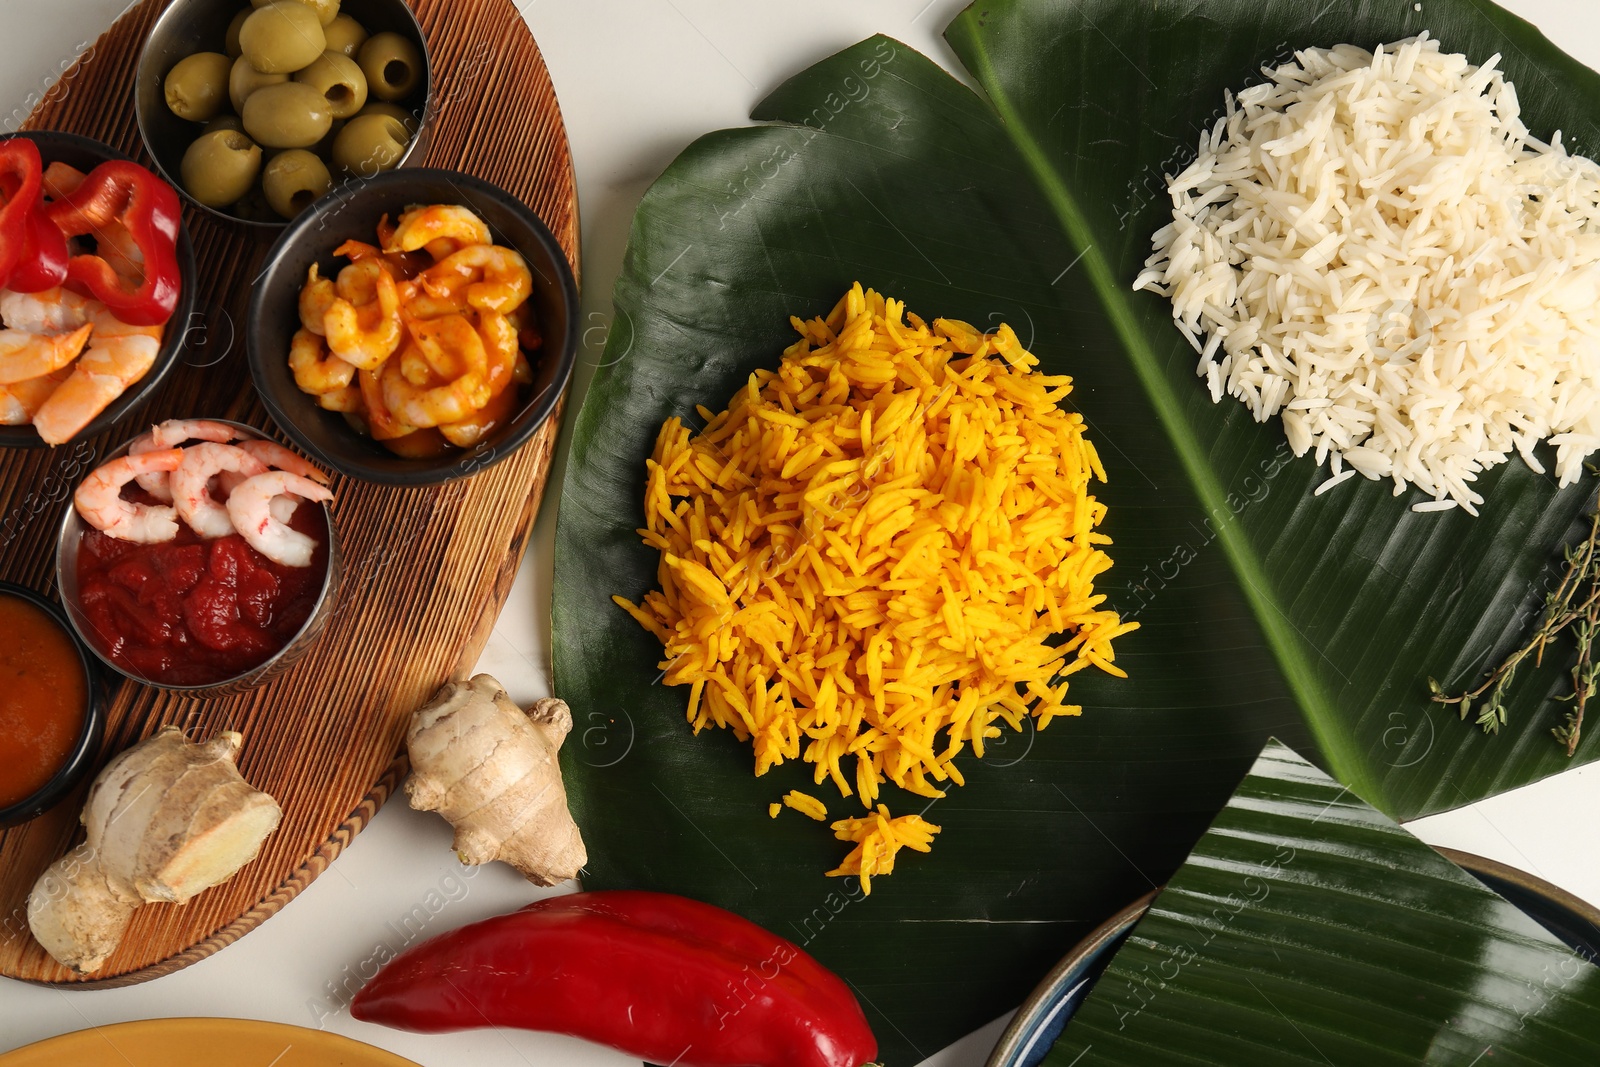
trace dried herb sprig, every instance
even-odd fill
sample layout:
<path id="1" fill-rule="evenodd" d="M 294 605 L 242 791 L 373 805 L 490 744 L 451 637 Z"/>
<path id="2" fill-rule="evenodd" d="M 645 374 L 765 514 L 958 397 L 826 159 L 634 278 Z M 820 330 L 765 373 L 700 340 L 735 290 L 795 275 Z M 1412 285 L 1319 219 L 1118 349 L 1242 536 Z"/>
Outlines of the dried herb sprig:
<path id="1" fill-rule="evenodd" d="M 1564 723 L 1552 729 L 1553 735 L 1571 757 L 1578 746 L 1587 702 L 1600 687 L 1600 664 L 1595 661 L 1593 643 L 1600 630 L 1600 510 L 1591 516 L 1588 535 L 1581 543 L 1564 550 L 1565 569 L 1558 587 L 1547 596 L 1541 617 L 1530 639 L 1489 674 L 1478 687 L 1458 695 L 1448 695 L 1434 678 L 1428 680 L 1433 702 L 1455 706 L 1464 721 L 1475 705 L 1478 709 L 1476 723 L 1488 733 L 1495 734 L 1508 718 L 1504 699 L 1522 662 L 1532 655 L 1536 667 L 1541 664 L 1546 645 L 1565 630 L 1572 629 L 1578 653 L 1571 674 L 1574 692 L 1559 699 L 1572 705 Z"/>

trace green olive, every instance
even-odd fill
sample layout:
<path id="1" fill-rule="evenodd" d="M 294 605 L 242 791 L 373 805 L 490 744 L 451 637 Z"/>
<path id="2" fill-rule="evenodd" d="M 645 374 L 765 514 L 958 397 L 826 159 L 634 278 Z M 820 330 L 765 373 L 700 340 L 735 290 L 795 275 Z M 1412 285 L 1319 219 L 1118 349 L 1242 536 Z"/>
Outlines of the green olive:
<path id="1" fill-rule="evenodd" d="M 326 97 L 311 86 L 298 82 L 286 82 L 260 89 L 246 100 L 241 116 L 245 132 L 263 146 L 274 148 L 302 148 L 315 144 L 329 131 L 332 115 Z"/>
<path id="2" fill-rule="evenodd" d="M 326 51 L 308 66 L 294 75 L 294 80 L 308 85 L 325 95 L 334 119 L 350 118 L 365 105 L 368 93 L 367 82 L 361 69 L 354 60 L 339 52 Z"/>
<path id="3" fill-rule="evenodd" d="M 370 95 L 380 100 L 398 100 L 410 94 L 422 79 L 423 61 L 420 51 L 412 41 L 395 32 L 382 32 L 371 37 L 358 50 L 357 59 L 367 78 Z"/>
<path id="4" fill-rule="evenodd" d="M 396 166 L 404 152 L 409 137 L 402 123 L 389 115 L 359 115 L 349 121 L 334 142 L 332 153 L 333 162 L 349 174 L 368 177 Z"/>
<path id="5" fill-rule="evenodd" d="M 381 101 L 370 101 L 359 111 L 358 116 L 376 114 L 389 116 L 401 122 L 405 127 L 408 134 L 414 136 L 419 126 L 419 121 L 415 113 L 398 104 Z"/>
<path id="6" fill-rule="evenodd" d="M 327 50 L 341 53 L 347 56 L 354 57 L 362 44 L 368 39 L 368 32 L 363 26 L 348 14 L 340 14 L 324 28 Z"/>
<path id="7" fill-rule="evenodd" d="M 285 218 L 293 218 L 330 189 L 332 185 L 331 175 L 323 161 L 311 152 L 301 149 L 290 149 L 280 153 L 267 164 L 262 175 L 262 188 L 268 202 L 276 212 Z"/>
<path id="8" fill-rule="evenodd" d="M 288 74 L 269 74 L 263 73 L 254 68 L 245 57 L 241 56 L 234 60 L 229 79 L 229 98 L 235 113 L 242 114 L 245 102 L 253 93 L 262 88 L 287 82 Z"/>
<path id="9" fill-rule="evenodd" d="M 340 0 L 295 0 L 313 9 L 316 13 L 322 26 L 326 27 L 332 23 L 339 13 L 340 5 Z M 252 8 L 260 8 L 275 0 L 251 0 Z"/>
<path id="10" fill-rule="evenodd" d="M 202 128 L 202 135 L 224 130 L 243 132 L 243 124 L 237 115 L 230 112 L 225 112 L 218 115 L 206 123 Z"/>
<path id="11" fill-rule="evenodd" d="M 225 37 L 225 51 L 228 56 L 235 59 L 241 55 L 242 51 L 239 41 L 240 30 L 244 22 L 252 12 L 249 8 L 239 11 L 232 19 L 227 29 Z"/>
<path id="12" fill-rule="evenodd" d="M 168 107 L 181 118 L 197 122 L 207 121 L 223 110 L 226 103 L 231 61 L 223 54 L 212 52 L 199 52 L 186 57 L 178 62 L 167 75 L 164 85 L 164 95 Z"/>
<path id="13" fill-rule="evenodd" d="M 228 130 L 218 130 L 201 136 L 190 145 L 182 159 L 180 171 L 184 187 L 195 200 L 210 207 L 219 208 L 231 205 L 249 192 L 261 167 L 261 149 L 241 132 Z"/>
<path id="14" fill-rule="evenodd" d="M 259 8 L 249 15 L 240 29 L 240 43 L 243 55 L 257 70 L 271 74 L 290 74 L 308 65 L 325 51 L 325 36 L 316 12 L 310 7 L 295 0 L 279 0 Z"/>

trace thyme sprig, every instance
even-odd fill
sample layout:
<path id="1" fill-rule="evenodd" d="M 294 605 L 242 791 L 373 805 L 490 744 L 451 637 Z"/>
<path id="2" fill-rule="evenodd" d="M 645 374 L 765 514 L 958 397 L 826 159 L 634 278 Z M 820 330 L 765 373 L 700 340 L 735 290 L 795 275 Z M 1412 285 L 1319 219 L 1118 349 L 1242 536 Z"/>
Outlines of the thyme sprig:
<path id="1" fill-rule="evenodd" d="M 1531 638 L 1485 677 L 1479 687 L 1457 695 L 1448 695 L 1434 678 L 1428 680 L 1433 702 L 1456 706 L 1463 721 L 1477 707 L 1476 724 L 1492 735 L 1508 720 L 1505 699 L 1519 667 L 1530 655 L 1538 668 L 1548 644 L 1564 631 L 1572 630 L 1577 648 L 1577 659 L 1571 670 L 1573 693 L 1558 699 L 1572 706 L 1563 724 L 1550 731 L 1571 757 L 1578 746 L 1587 702 L 1600 688 L 1600 665 L 1594 657 L 1594 639 L 1600 632 L 1600 509 L 1591 516 L 1587 538 L 1564 551 L 1565 569 L 1558 587 L 1546 597 L 1543 611 Z"/>

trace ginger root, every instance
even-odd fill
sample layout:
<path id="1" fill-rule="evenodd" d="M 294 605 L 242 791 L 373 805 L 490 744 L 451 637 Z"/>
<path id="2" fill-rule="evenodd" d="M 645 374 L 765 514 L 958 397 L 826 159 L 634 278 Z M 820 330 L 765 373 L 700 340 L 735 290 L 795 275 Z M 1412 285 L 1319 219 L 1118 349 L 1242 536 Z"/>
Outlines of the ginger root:
<path id="1" fill-rule="evenodd" d="M 439 812 L 455 829 L 454 847 L 463 864 L 480 865 L 497 859 L 506 862 L 537 885 L 550 886 L 574 877 L 587 860 L 580 833 L 568 810 L 557 754 L 573 723 L 566 702 L 546 697 L 525 711 L 510 700 L 500 683 L 489 675 L 478 675 L 466 683 L 449 682 L 413 715 L 406 737 L 413 773 L 405 786 L 411 808 Z"/>
<path id="2" fill-rule="evenodd" d="M 81 817 L 87 840 L 48 868 L 36 882 L 28 900 L 28 921 L 35 938 L 57 961 L 83 975 L 101 968 L 122 937 L 137 907 L 149 902 L 185 903 L 196 894 L 230 878 L 257 855 L 263 842 L 278 826 L 282 812 L 272 797 L 251 787 L 240 775 L 234 762 L 243 740 L 240 733 L 221 731 L 204 743 L 189 743 L 180 729 L 170 726 L 119 755 L 103 769 L 92 784 Z"/>

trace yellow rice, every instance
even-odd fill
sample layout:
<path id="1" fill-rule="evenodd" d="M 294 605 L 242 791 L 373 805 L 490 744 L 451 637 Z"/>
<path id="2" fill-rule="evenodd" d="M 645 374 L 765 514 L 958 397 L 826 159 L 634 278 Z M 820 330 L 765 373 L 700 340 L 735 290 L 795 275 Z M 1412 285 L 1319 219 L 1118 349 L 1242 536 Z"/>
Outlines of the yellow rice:
<path id="1" fill-rule="evenodd" d="M 783 797 L 782 803 L 787 806 L 816 821 L 827 821 L 827 810 L 823 801 L 798 790 L 792 790 Z"/>
<path id="2" fill-rule="evenodd" d="M 942 797 L 942 784 L 963 782 L 953 758 L 1031 717 L 1039 728 L 1082 709 L 1067 701 L 1067 676 L 1090 665 L 1121 677 L 1110 642 L 1135 627 L 1103 607 L 1092 581 L 1112 564 L 1097 528 L 1106 510 L 1088 491 L 1105 474 L 1079 416 L 1056 406 L 1072 390 L 1069 376 L 1044 376 L 1007 325 L 988 335 L 956 320 L 925 321 L 857 283 L 824 319 L 790 320 L 800 335 L 775 370 L 757 370 L 722 413 L 697 408 L 706 427 L 694 434 L 675 417 L 663 424 L 647 468 L 644 541 L 661 552 L 658 581 L 638 606 L 619 596 L 613 599 L 663 643 L 665 683 L 690 686 L 687 717 L 696 733 L 712 725 L 754 742 L 755 774 L 795 758 L 871 811 L 885 780 L 921 796 Z"/>
<path id="3" fill-rule="evenodd" d="M 864 896 L 871 893 L 871 877 L 893 873 L 895 854 L 904 846 L 923 853 L 931 850 L 932 836 L 940 832 L 942 827 L 928 823 L 917 814 L 891 818 L 887 806 L 879 804 L 876 812 L 863 817 L 840 820 L 832 824 L 836 838 L 857 844 L 837 869 L 827 872 L 831 876 L 859 875 Z"/>

